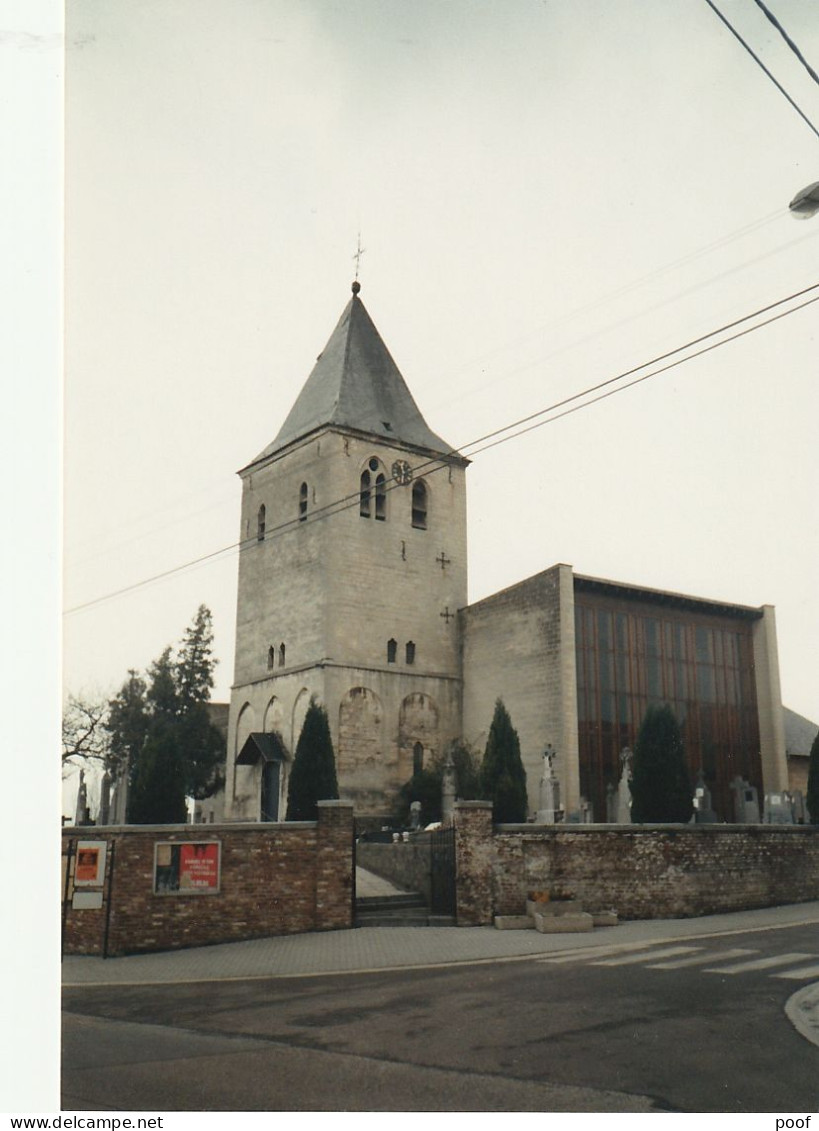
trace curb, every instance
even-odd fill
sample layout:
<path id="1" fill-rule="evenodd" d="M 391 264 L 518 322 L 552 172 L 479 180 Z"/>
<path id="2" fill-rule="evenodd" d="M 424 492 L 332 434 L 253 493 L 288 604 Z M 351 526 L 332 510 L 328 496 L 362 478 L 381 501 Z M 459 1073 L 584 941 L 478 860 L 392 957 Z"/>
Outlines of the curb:
<path id="1" fill-rule="evenodd" d="M 785 1013 L 798 1032 L 810 1042 L 819 1048 L 819 981 L 810 985 L 802 987 L 789 998 L 785 1006 Z"/>

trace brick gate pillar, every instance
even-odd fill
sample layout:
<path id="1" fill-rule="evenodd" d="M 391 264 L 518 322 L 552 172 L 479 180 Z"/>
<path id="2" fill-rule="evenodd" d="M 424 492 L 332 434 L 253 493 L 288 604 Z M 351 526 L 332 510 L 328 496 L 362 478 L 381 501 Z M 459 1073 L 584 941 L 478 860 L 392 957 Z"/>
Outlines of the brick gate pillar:
<path id="1" fill-rule="evenodd" d="M 493 919 L 493 831 L 491 802 L 477 801 L 457 801 L 454 807 L 455 840 L 456 852 L 456 921 L 458 926 L 492 925 Z"/>
<path id="2" fill-rule="evenodd" d="M 337 800 L 323 800 L 318 802 L 318 817 L 316 855 L 316 930 L 344 929 L 353 927 L 353 908 L 352 904 L 354 857 L 354 808 L 352 802 Z"/>

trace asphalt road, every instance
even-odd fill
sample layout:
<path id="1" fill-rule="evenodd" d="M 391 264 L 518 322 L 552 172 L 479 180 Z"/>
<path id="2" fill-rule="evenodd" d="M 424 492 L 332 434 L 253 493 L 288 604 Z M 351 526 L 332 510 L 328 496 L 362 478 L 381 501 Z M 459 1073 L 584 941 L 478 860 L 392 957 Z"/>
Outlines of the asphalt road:
<path id="1" fill-rule="evenodd" d="M 815 924 L 619 950 L 577 951 L 565 956 L 397 971 L 168 985 L 70 987 L 64 991 L 63 1110 L 598 1111 L 815 1112 L 819 1103 L 819 1049 L 794 1030 L 783 1009 L 798 988 L 819 978 L 819 930 Z"/>

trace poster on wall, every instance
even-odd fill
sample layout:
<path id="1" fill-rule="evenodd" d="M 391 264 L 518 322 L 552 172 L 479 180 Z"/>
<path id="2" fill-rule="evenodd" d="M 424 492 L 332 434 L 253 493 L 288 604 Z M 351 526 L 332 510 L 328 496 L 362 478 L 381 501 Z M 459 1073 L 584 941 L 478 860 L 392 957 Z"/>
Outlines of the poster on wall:
<path id="1" fill-rule="evenodd" d="M 155 845 L 154 894 L 218 894 L 220 879 L 220 842 L 160 842 Z"/>
<path id="2" fill-rule="evenodd" d="M 105 872 L 106 846 L 106 841 L 77 841 L 73 881 L 75 886 L 102 886 Z"/>

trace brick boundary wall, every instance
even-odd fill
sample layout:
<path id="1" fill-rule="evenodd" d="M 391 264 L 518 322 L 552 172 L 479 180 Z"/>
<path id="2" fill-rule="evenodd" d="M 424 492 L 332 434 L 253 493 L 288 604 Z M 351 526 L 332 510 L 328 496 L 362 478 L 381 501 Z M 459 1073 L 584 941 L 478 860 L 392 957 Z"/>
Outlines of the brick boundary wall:
<path id="1" fill-rule="evenodd" d="M 495 914 L 522 914 L 528 892 L 545 890 L 575 897 L 590 910 L 614 908 L 623 919 L 679 918 L 819 900 L 819 826 L 734 825 L 554 826 L 491 826 L 491 807 L 485 802 L 458 802 L 455 807 L 456 826 L 458 925 L 489 925 Z"/>
<path id="2" fill-rule="evenodd" d="M 303 932 L 350 928 L 353 924 L 353 805 L 346 802 L 320 801 L 318 822 L 64 828 L 62 842 L 63 857 L 78 840 L 106 841 L 107 848 L 101 909 L 73 909 L 71 895 L 63 905 L 63 953 L 116 956 Z M 222 847 L 219 892 L 212 894 L 189 893 L 155 894 L 153 890 L 154 847 L 157 842 L 218 841 Z"/>

